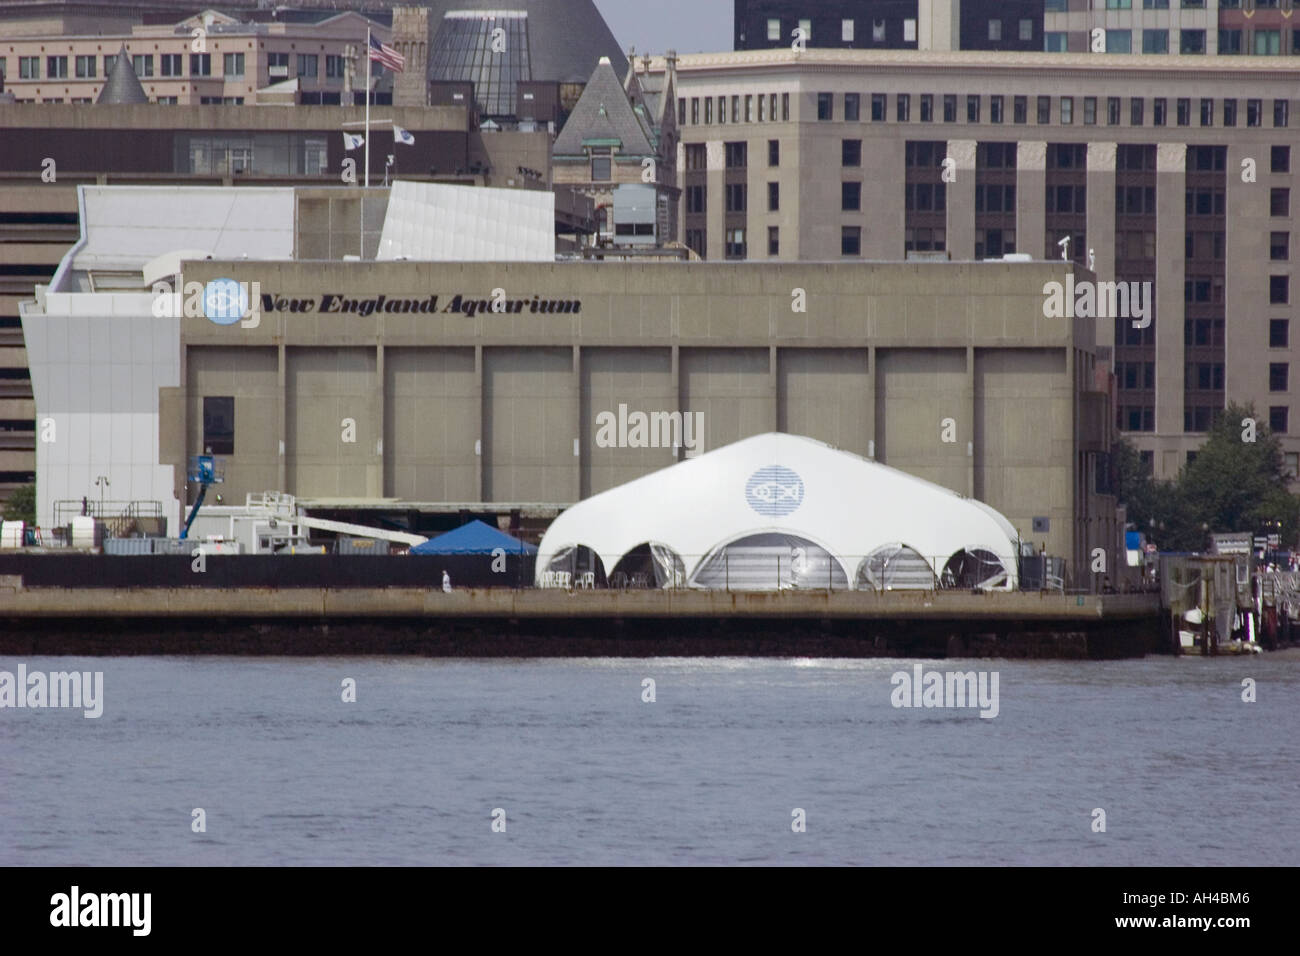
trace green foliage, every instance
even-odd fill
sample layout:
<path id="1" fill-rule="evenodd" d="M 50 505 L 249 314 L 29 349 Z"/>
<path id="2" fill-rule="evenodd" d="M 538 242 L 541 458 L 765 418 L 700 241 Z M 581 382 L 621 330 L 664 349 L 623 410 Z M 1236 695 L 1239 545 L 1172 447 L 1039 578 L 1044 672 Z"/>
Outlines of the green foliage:
<path id="1" fill-rule="evenodd" d="M 1156 482 L 1144 473 L 1133 447 L 1123 440 L 1114 451 L 1121 502 L 1128 505 L 1130 520 L 1163 550 L 1190 551 L 1206 549 L 1210 532 L 1262 532 L 1279 521 L 1283 548 L 1293 545 L 1300 530 L 1300 499 L 1290 492 L 1280 440 L 1259 419 L 1251 405 L 1243 406 L 1233 403 L 1218 417 L 1194 460 L 1182 468 L 1175 482 Z M 1255 441 L 1248 441 L 1243 419 L 1256 420 Z"/>
<path id="2" fill-rule="evenodd" d="M 31 525 L 35 525 L 36 511 L 36 489 L 34 484 L 19 487 L 12 492 L 5 504 L 3 515 L 4 520 L 14 521 L 19 520 L 24 521 Z"/>
<path id="3" fill-rule="evenodd" d="M 1115 475 L 1119 500 L 1127 506 L 1128 519 L 1139 529 L 1146 530 L 1151 526 L 1152 519 L 1161 517 L 1162 502 L 1170 493 L 1168 483 L 1157 483 L 1141 461 L 1139 453 L 1127 439 L 1121 438 L 1112 448 L 1112 466 Z"/>

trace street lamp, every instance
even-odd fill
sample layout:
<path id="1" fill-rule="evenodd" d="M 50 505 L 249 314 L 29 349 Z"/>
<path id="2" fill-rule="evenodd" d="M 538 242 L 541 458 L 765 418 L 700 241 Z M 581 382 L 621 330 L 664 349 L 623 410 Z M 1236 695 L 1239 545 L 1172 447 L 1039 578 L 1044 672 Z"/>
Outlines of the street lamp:
<path id="1" fill-rule="evenodd" d="M 102 520 L 104 512 L 104 492 L 105 488 L 110 486 L 110 482 L 107 476 L 101 475 L 96 478 L 95 484 L 100 488 L 99 496 L 100 498 L 100 503 L 98 517 Z"/>

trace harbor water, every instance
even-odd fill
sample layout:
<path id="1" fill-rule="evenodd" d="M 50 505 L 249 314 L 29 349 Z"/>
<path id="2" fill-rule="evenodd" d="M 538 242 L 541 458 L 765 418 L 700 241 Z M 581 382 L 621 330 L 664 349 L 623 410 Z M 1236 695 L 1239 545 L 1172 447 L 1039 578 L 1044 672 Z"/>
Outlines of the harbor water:
<path id="1" fill-rule="evenodd" d="M 88 718 L 75 708 L 3 707 L 0 716 L 0 865 L 813 864 L 1300 865 L 1300 656 L 1285 652 L 1245 658 L 1153 658 L 1109 662 L 961 660 L 256 658 L 240 657 L 2 657 L 0 672 L 103 671 L 102 716 Z M 922 700 L 899 688 L 921 670 L 996 675 L 996 717 L 971 706 L 894 706 Z"/>

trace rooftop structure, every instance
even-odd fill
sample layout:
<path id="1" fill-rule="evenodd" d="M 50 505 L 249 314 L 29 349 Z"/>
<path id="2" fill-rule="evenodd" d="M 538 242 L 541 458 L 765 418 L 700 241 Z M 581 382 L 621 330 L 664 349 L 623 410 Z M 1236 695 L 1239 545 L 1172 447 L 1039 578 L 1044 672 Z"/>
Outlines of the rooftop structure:
<path id="1" fill-rule="evenodd" d="M 620 81 L 607 57 L 600 60 L 554 143 L 552 160 L 556 184 L 566 184 L 593 198 L 600 222 L 599 243 L 658 245 L 676 241 L 678 208 L 675 88 L 670 68 L 668 75 L 636 71 L 637 64 L 649 68 L 649 57 L 639 61 L 633 55 L 626 78 Z"/>
<path id="2" fill-rule="evenodd" d="M 438 0 L 428 5 L 427 24 L 429 35 L 428 80 L 437 83 L 472 83 L 478 111 L 487 118 L 523 117 L 529 110 L 518 100 L 519 83 L 584 84 L 602 57 L 608 58 L 620 77 L 627 69 L 627 61 L 592 0 L 521 0 L 504 8 L 499 0 Z"/>
<path id="3" fill-rule="evenodd" d="M 116 58 L 105 68 L 107 79 L 96 100 L 96 104 L 119 105 L 148 103 L 148 98 L 135 73 L 124 44 Z"/>

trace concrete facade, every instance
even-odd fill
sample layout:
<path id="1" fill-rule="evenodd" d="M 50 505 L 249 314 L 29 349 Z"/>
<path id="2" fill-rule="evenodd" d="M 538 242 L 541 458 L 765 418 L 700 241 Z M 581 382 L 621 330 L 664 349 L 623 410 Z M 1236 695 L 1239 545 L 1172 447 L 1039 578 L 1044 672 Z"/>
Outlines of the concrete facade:
<path id="1" fill-rule="evenodd" d="M 1071 236 L 1070 258 L 1096 269 L 1099 280 L 1151 281 L 1157 304 L 1150 329 L 1135 335 L 1112 319 L 1098 320 L 1096 345 L 1119 376 L 1116 419 L 1162 478 L 1171 478 L 1203 440 L 1206 412 L 1234 400 L 1251 403 L 1282 437 L 1290 468 L 1300 467 L 1300 430 L 1291 328 L 1297 296 L 1292 248 L 1300 156 L 1293 159 L 1300 60 L 1274 57 L 1173 57 L 1009 53 L 1005 54 L 788 50 L 682 56 L 677 63 L 683 241 L 708 259 L 739 258 L 766 261 L 898 260 L 917 253 L 964 261 L 1012 251 L 1057 259 L 1061 237 Z M 726 123 L 695 121 L 710 97 L 716 103 L 764 99 L 777 106 L 764 114 L 728 111 Z M 725 203 L 730 183 L 747 184 L 748 207 L 728 210 Z M 1004 196 L 1007 207 L 995 215 L 983 203 Z M 1137 206 L 1117 208 L 1120 194 Z"/>
<path id="2" fill-rule="evenodd" d="M 224 278 L 261 283 L 264 310 L 255 329 L 182 318 L 179 386 L 159 391 L 161 464 L 175 466 L 175 508 L 196 492 L 185 487 L 183 461 L 205 445 L 203 398 L 233 398 L 234 439 L 222 492 L 230 502 L 274 487 L 306 499 L 488 502 L 501 508 L 562 507 L 680 459 L 668 442 L 639 447 L 600 447 L 596 416 L 640 412 L 703 416 L 702 451 L 776 428 L 805 434 L 982 499 L 1010 518 L 1026 539 L 1082 568 L 1095 546 L 1113 553 L 1119 532 L 1114 499 L 1095 486 L 1096 456 L 1109 450 L 1105 394 L 1096 387 L 1092 321 L 1044 317 L 1043 283 L 1086 272 L 1064 263 L 808 265 L 632 264 L 493 264 L 193 262 L 185 265 L 186 282 Z M 509 312 L 484 309 L 494 287 L 506 290 Z M 1034 532 L 1034 519 L 1047 519 L 1049 530 Z"/>
<path id="3" fill-rule="evenodd" d="M 104 24 L 78 24 L 86 33 L 62 32 L 23 36 L 12 23 L 4 23 L 5 40 L 0 45 L 0 71 L 5 75 L 5 87 L 21 102 L 56 103 L 94 102 L 106 80 L 108 63 L 124 45 L 150 102 L 184 105 L 258 103 L 260 90 L 295 79 L 300 93 L 317 102 L 339 104 L 341 95 L 364 90 L 364 49 L 367 27 L 383 42 L 390 40 L 390 27 L 348 10 L 316 23 L 250 23 L 213 11 L 209 17 L 194 16 L 166 25 L 127 25 L 110 19 Z"/>
<path id="4" fill-rule="evenodd" d="M 1180 53 L 1213 55 L 1218 53 L 1219 0 L 1203 0 L 1195 6 L 1175 0 L 1163 9 L 1147 9 L 1141 1 L 1127 4 L 1128 9 L 1108 9 L 1108 4 L 1085 0 L 1048 0 L 1044 14 L 1045 49 L 1049 52 L 1087 53 L 1101 43 L 1104 52 L 1125 53 L 1176 54 Z M 1099 30 L 1102 34 L 1096 39 L 1094 32 Z"/>

